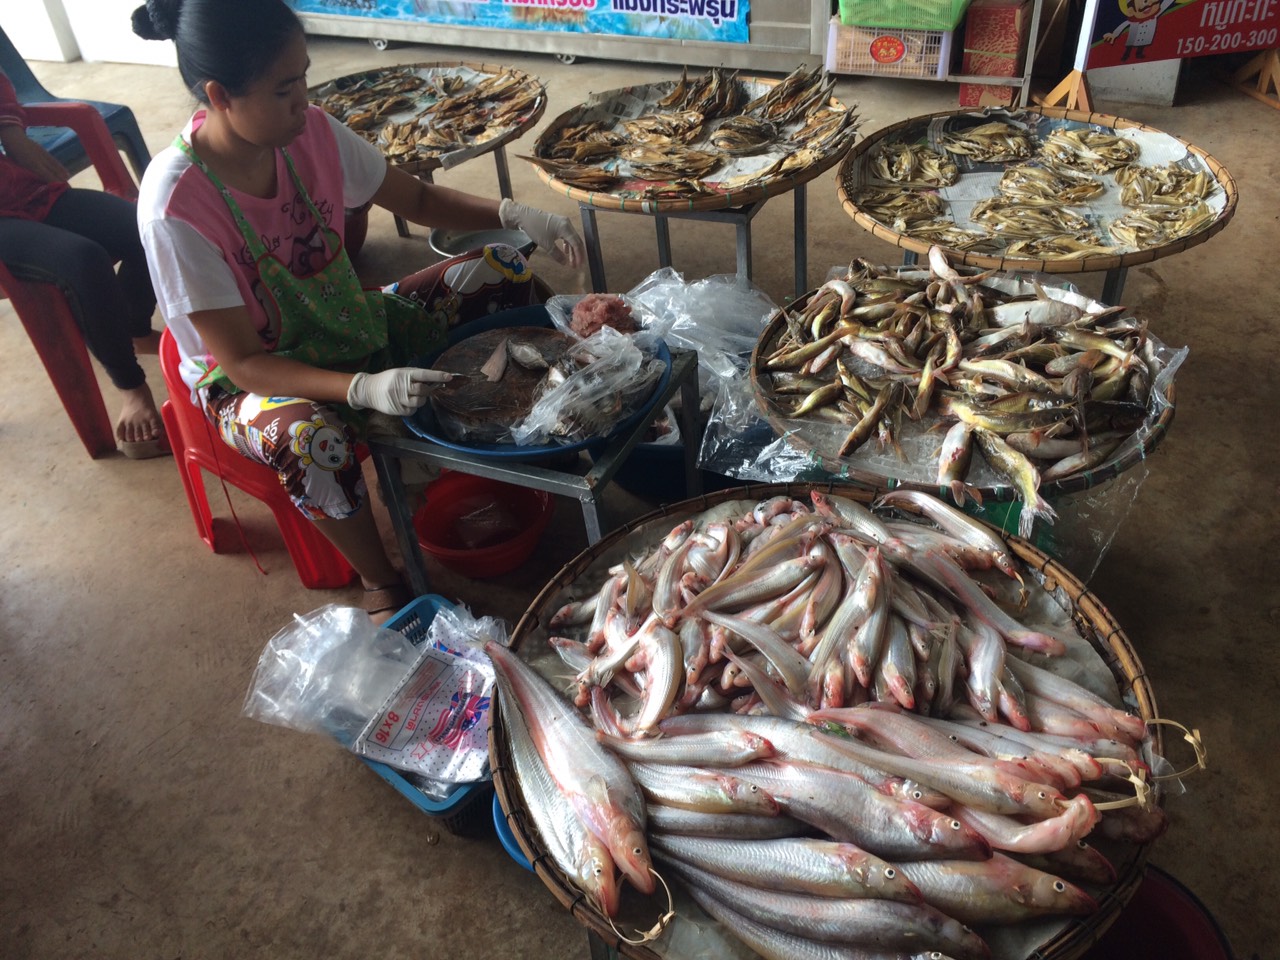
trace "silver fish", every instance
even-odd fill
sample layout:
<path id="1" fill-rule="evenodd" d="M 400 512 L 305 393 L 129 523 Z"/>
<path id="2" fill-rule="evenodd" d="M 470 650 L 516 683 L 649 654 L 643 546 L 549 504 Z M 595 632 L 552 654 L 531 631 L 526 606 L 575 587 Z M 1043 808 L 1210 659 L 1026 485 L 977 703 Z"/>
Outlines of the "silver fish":
<path id="1" fill-rule="evenodd" d="M 606 845 L 617 866 L 642 893 L 652 893 L 656 887 L 644 834 L 645 810 L 643 797 L 622 761 L 596 742 L 592 728 L 550 686 L 545 679 L 506 648 L 491 641 L 485 644 L 502 692 L 527 721 L 531 737 L 549 772 L 593 835 Z"/>

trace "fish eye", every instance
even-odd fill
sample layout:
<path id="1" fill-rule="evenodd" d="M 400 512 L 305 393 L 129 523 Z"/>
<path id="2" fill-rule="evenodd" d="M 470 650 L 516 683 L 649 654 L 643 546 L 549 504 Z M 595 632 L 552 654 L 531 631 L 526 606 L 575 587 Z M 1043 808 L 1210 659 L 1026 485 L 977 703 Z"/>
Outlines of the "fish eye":
<path id="1" fill-rule="evenodd" d="M 896 878 L 897 874 L 896 870 L 891 867 L 885 868 L 884 874 L 886 878 L 891 879 Z"/>
<path id="2" fill-rule="evenodd" d="M 1039 791 L 1037 796 L 1041 799 L 1047 799 L 1047 794 L 1043 791 Z"/>
<path id="3" fill-rule="evenodd" d="M 913 799 L 918 800 L 923 799 L 923 792 L 919 790 L 914 790 L 911 795 Z"/>
<path id="4" fill-rule="evenodd" d="M 1066 891 L 1066 885 L 1061 881 L 1056 881 L 1054 884 L 1054 891 L 1061 893 Z"/>
<path id="5" fill-rule="evenodd" d="M 1083 840 L 1079 840 L 1076 844 L 1079 849 L 1083 850 L 1088 849 L 1088 844 Z"/>
<path id="6" fill-rule="evenodd" d="M 953 742 L 957 742 L 958 740 L 957 736 L 953 734 L 948 736 L 948 739 L 952 741 Z"/>
<path id="7" fill-rule="evenodd" d="M 951 829 L 956 830 L 960 830 L 962 827 L 961 823 L 957 820 L 953 819 L 950 823 Z"/>
<path id="8" fill-rule="evenodd" d="M 642 848 L 637 846 L 633 849 L 632 853 L 637 856 L 644 854 Z"/>

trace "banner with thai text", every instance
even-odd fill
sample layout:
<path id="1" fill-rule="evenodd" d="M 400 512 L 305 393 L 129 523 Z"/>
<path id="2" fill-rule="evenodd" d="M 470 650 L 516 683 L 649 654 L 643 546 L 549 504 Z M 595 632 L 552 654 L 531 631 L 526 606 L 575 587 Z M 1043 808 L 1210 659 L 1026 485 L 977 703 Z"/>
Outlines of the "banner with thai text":
<path id="1" fill-rule="evenodd" d="M 297 12 L 307 14 L 337 14 L 408 22 L 509 29 L 632 36 L 663 39 L 749 43 L 749 0 L 288 0 Z"/>
<path id="2" fill-rule="evenodd" d="M 1099 0 L 1087 63 L 1089 69 L 1120 65 L 1273 48 L 1280 44 L 1280 0 Z"/>

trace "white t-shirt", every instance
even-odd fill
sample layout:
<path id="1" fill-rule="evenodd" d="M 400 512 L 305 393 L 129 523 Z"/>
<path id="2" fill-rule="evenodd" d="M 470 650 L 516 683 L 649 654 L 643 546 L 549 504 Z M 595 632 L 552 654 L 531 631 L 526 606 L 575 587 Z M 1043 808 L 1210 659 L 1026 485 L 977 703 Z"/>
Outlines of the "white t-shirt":
<path id="1" fill-rule="evenodd" d="M 266 349 L 273 349 L 279 334 L 278 312 L 260 281 L 256 264 L 225 200 L 207 176 L 178 148 L 172 145 L 152 159 L 143 178 L 138 205 L 139 226 L 160 311 L 182 354 L 181 376 L 191 388 L 215 362 L 189 320 L 190 313 L 247 305 Z M 305 130 L 287 148 L 305 190 L 330 230 L 343 235 L 345 209 L 362 206 L 382 184 L 388 166 L 380 151 L 318 107 L 309 108 Z M 319 228 L 304 199 L 297 192 L 281 150 L 276 153 L 277 194 L 270 198 L 257 198 L 230 188 L 230 193 L 266 249 L 299 275 L 312 273 L 325 253 Z M 204 121 L 205 111 L 198 111 L 181 134 L 189 144 L 193 131 Z"/>

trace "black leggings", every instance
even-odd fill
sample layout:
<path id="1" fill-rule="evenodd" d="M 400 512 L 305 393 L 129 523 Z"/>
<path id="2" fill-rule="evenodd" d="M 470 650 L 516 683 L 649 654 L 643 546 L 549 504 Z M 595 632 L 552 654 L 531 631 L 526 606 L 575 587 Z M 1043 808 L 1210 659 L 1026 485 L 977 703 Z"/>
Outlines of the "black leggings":
<path id="1" fill-rule="evenodd" d="M 0 217 L 0 260 L 19 279 L 56 284 L 67 297 L 91 354 L 100 362 L 117 389 L 135 389 L 145 383 L 145 375 L 136 358 L 132 339 L 149 334 L 156 301 L 139 235 L 135 204 L 102 191 L 72 188 L 58 199 L 43 222 Z"/>

